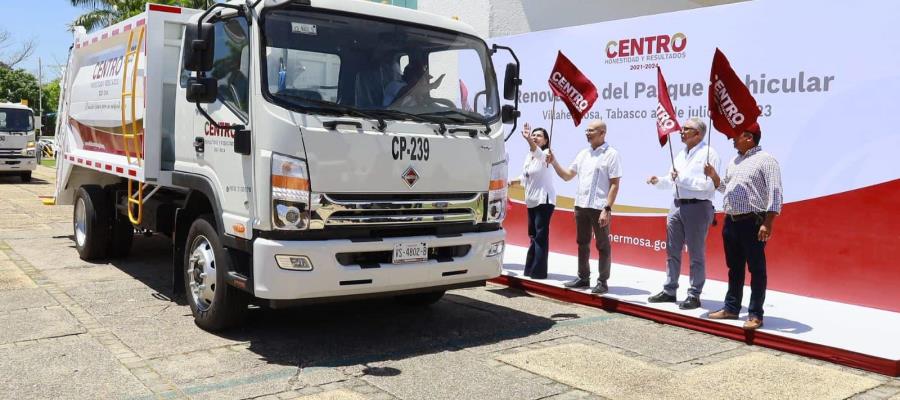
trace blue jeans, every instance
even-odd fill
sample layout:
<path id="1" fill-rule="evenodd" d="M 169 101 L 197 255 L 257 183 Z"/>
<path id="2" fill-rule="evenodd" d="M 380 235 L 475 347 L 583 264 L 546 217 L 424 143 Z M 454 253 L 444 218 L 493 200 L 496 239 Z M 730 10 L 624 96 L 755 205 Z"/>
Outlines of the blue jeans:
<path id="1" fill-rule="evenodd" d="M 758 241 L 758 232 L 764 217 L 749 218 L 733 222 L 730 217 L 726 216 L 723 231 L 723 240 L 729 279 L 728 290 L 725 300 L 725 310 L 736 314 L 740 312 L 745 278 L 745 266 L 747 266 L 751 275 L 751 295 L 749 305 L 749 315 L 761 318 L 763 317 L 763 306 L 767 282 L 765 250 L 766 242 Z"/>
<path id="2" fill-rule="evenodd" d="M 530 246 L 527 254 L 524 271 L 525 275 L 533 278 L 542 279 L 547 277 L 549 247 L 549 240 L 550 222 L 555 206 L 551 204 L 542 204 L 528 209 L 528 232 L 530 239 Z"/>

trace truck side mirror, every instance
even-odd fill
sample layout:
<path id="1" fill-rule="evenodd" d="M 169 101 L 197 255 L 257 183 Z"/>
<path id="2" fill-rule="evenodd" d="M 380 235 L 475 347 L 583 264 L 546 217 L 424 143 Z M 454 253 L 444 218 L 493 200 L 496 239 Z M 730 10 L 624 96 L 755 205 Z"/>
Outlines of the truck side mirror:
<path id="1" fill-rule="evenodd" d="M 504 99 L 509 100 L 514 100 L 516 96 L 516 90 L 521 83 L 519 76 L 518 66 L 513 63 L 507 63 L 504 79 L 504 86 L 503 90 L 504 94 Z"/>
<path id="2" fill-rule="evenodd" d="M 504 105 L 501 109 L 501 119 L 504 124 L 513 122 L 520 116 L 521 112 L 517 110 L 514 106 L 510 105 Z"/>
<path id="3" fill-rule="evenodd" d="M 213 103 L 217 97 L 218 82 L 215 78 L 207 77 L 192 77 L 188 79 L 186 96 L 187 101 L 195 103 Z"/>
<path id="4" fill-rule="evenodd" d="M 183 50 L 184 69 L 190 71 L 208 71 L 212 69 L 214 57 L 214 41 L 215 33 L 213 24 L 209 23 L 204 23 L 196 24 L 190 23 L 186 25 L 185 36 L 185 42 Z"/>

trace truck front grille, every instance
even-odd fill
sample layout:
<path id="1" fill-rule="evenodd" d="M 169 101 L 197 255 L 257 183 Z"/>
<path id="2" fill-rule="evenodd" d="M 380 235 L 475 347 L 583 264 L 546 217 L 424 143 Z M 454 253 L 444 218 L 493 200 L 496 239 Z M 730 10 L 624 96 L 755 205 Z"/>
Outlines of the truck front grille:
<path id="1" fill-rule="evenodd" d="M 484 197 L 483 193 L 452 193 L 448 194 L 375 194 L 371 195 L 349 194 L 319 194 L 319 204 L 315 207 L 310 223 L 310 229 L 323 229 L 327 227 L 352 226 L 377 226 L 458 223 L 478 223 L 483 221 Z"/>

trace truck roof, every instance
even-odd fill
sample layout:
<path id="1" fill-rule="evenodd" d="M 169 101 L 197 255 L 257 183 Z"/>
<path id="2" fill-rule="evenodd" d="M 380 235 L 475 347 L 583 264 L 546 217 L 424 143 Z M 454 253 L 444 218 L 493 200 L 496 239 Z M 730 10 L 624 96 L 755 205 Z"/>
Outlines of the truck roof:
<path id="1" fill-rule="evenodd" d="M 367 15 L 407 22 L 427 25 L 471 35 L 477 37 L 482 37 L 470 25 L 451 18 L 412 9 L 364 0 L 311 0 L 312 7 L 321 8 Z"/>
<path id="2" fill-rule="evenodd" d="M 365 0 L 310 0 L 311 5 L 316 8 L 355 13 L 406 22 L 421 24 L 458 32 L 484 39 L 469 25 L 454 19 L 426 12 Z M 99 40 L 126 31 L 132 27 L 132 20 L 139 21 L 135 24 L 142 24 L 146 13 L 142 13 L 127 20 L 93 32 L 87 33 L 82 30 L 75 30 L 75 47 L 82 47 Z M 175 6 L 165 6 L 153 4 L 148 6 L 149 11 L 183 13 L 196 14 L 199 10 Z M 227 2 L 243 6 L 244 0 L 236 1 L 232 0 Z"/>
<path id="3" fill-rule="evenodd" d="M 0 108 L 12 109 L 16 109 L 31 110 L 30 107 L 18 103 L 14 103 L 0 102 Z"/>

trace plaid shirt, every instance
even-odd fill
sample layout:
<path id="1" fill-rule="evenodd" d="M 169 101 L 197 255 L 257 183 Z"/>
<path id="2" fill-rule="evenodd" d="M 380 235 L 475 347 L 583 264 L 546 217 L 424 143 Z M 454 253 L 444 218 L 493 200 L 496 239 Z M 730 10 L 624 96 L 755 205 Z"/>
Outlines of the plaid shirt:
<path id="1" fill-rule="evenodd" d="M 727 167 L 725 176 L 717 189 L 720 192 L 724 193 L 724 210 L 726 214 L 733 215 L 760 212 L 771 212 L 780 213 L 782 205 L 782 186 L 780 169 L 777 160 L 769 154 L 762 151 L 761 147 L 757 146 L 740 155 L 734 157 Z"/>

